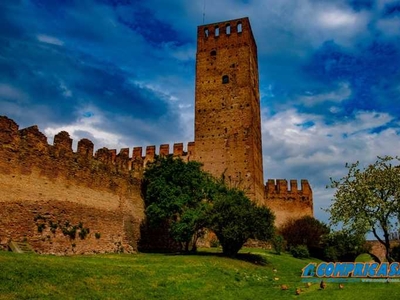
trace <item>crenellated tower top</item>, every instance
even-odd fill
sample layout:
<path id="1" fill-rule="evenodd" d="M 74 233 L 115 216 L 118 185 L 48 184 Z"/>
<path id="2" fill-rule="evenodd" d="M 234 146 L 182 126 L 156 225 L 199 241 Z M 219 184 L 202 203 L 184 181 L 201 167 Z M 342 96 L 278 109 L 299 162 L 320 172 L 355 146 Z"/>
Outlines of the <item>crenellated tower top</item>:
<path id="1" fill-rule="evenodd" d="M 197 33 L 197 51 L 205 51 L 209 49 L 217 48 L 221 46 L 225 47 L 226 42 L 241 43 L 247 43 L 252 46 L 252 54 L 255 55 L 255 60 L 257 63 L 257 48 L 255 40 L 252 31 L 249 19 L 247 17 L 243 18 L 237 19 L 221 22 L 198 26 Z"/>

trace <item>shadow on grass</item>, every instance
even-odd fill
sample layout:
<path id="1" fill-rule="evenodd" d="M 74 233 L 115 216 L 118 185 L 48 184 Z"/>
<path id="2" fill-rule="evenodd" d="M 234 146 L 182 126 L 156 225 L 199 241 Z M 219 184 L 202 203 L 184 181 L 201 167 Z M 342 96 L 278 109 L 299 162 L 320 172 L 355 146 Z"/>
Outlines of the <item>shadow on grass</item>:
<path id="1" fill-rule="evenodd" d="M 259 254 L 254 254 L 249 252 L 247 253 L 237 253 L 235 257 L 231 257 L 227 256 L 222 253 L 203 251 L 198 251 L 196 252 L 189 252 L 167 253 L 163 253 L 166 255 L 186 255 L 201 256 L 205 256 L 220 257 L 234 259 L 248 262 L 256 265 L 265 266 L 268 264 L 267 258 Z"/>

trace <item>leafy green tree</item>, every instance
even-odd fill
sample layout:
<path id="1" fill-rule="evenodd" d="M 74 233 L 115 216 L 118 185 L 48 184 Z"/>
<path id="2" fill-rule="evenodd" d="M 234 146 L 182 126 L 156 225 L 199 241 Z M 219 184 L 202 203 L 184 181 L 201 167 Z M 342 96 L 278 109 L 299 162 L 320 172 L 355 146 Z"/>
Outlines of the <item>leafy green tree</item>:
<path id="1" fill-rule="evenodd" d="M 273 236 L 274 230 L 274 214 L 266 207 L 259 207 L 253 202 L 245 196 L 244 192 L 237 189 L 219 188 L 214 195 L 213 204 L 209 214 L 209 228 L 215 232 L 220 242 L 224 254 L 232 257 L 236 255 L 246 241 L 250 238 L 255 238 L 261 240 L 268 240 Z"/>
<path id="2" fill-rule="evenodd" d="M 392 231 L 397 230 L 396 226 L 399 218 L 400 208 L 399 197 L 400 199 L 400 178 L 399 157 L 394 158 L 389 156 L 379 157 L 376 162 L 361 170 L 358 162 L 350 165 L 346 164 L 348 170 L 348 174 L 339 180 L 331 180 L 330 187 L 336 189 L 333 200 L 333 202 L 328 210 L 331 214 L 330 219 L 333 225 L 341 224 L 346 229 L 364 235 L 368 232 L 372 232 L 376 239 L 385 247 L 387 260 L 392 262 L 389 234 Z"/>
<path id="3" fill-rule="evenodd" d="M 168 224 L 170 233 L 173 239 L 182 243 L 184 249 L 188 252 L 191 244 L 192 250 L 196 250 L 196 241 L 201 235 L 206 222 L 206 214 L 209 203 L 207 200 L 213 183 L 209 174 L 201 170 L 201 164 L 194 161 L 185 162 L 171 155 L 164 157 L 156 157 L 155 161 L 148 164 L 144 174 L 144 178 L 142 184 L 143 197 L 145 201 L 145 211 L 147 220 L 151 226 L 158 226 Z"/>
<path id="4" fill-rule="evenodd" d="M 298 219 L 290 219 L 283 224 L 279 231 L 284 238 L 287 242 L 287 247 L 290 248 L 295 247 L 301 245 L 305 245 L 308 249 L 312 256 L 317 257 L 322 257 L 322 246 L 321 242 L 324 235 L 328 234 L 330 230 L 328 226 L 313 217 L 309 216 L 305 216 Z"/>
<path id="5" fill-rule="evenodd" d="M 324 250 L 324 259 L 331 261 L 354 261 L 359 254 L 369 252 L 369 248 L 366 246 L 366 242 L 365 235 L 355 234 L 342 230 L 340 231 L 336 231 L 324 236 L 323 240 Z"/>
<path id="6" fill-rule="evenodd" d="M 301 259 L 305 258 L 309 258 L 310 256 L 310 254 L 307 246 L 305 245 L 296 245 L 291 248 L 290 251 L 293 257 Z"/>

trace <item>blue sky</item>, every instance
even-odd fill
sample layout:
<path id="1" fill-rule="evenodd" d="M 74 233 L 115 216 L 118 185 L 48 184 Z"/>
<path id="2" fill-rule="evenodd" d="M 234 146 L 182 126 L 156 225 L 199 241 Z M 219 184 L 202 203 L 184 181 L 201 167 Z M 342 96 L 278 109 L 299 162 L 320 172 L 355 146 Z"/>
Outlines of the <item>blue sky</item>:
<path id="1" fill-rule="evenodd" d="M 1 0 L 0 5 L 0 114 L 14 119 L 22 128 L 35 124 L 52 140 L 53 135 L 66 129 L 76 142 L 82 138 L 90 138 L 97 147 L 117 148 L 192 141 L 194 137 L 194 88 L 196 37 L 197 26 L 203 24 L 203 14 L 205 6 L 205 24 L 249 16 L 258 49 L 262 119 L 264 178 L 309 179 L 314 191 L 314 208 L 316 217 L 326 222 L 328 217 L 321 209 L 329 206 L 333 191 L 325 189 L 330 177 L 338 178 L 346 174 L 345 163 L 360 160 L 362 164 L 370 163 L 379 155 L 399 155 L 400 147 L 400 1 L 378 0 L 236 0 L 200 1 L 174 0 L 97 0 Z"/>

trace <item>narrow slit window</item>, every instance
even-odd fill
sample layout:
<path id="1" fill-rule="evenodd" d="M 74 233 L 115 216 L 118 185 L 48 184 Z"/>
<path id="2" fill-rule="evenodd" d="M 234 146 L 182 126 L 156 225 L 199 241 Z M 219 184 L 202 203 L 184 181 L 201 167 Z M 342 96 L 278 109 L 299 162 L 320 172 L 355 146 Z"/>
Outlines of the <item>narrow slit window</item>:
<path id="1" fill-rule="evenodd" d="M 217 25 L 215 28 L 215 37 L 218 37 L 219 35 L 219 28 Z"/>
<path id="2" fill-rule="evenodd" d="M 240 21 L 237 25 L 237 31 L 238 33 L 242 33 L 242 24 Z"/>
<path id="3" fill-rule="evenodd" d="M 209 32 L 208 28 L 205 28 L 204 30 L 204 34 L 206 38 L 209 36 Z"/>
<path id="4" fill-rule="evenodd" d="M 231 28 L 230 24 L 227 24 L 226 27 L 226 34 L 229 35 L 231 34 Z"/>
<path id="5" fill-rule="evenodd" d="M 229 83 L 229 76 L 228 75 L 224 75 L 222 78 L 222 83 L 225 84 Z"/>

